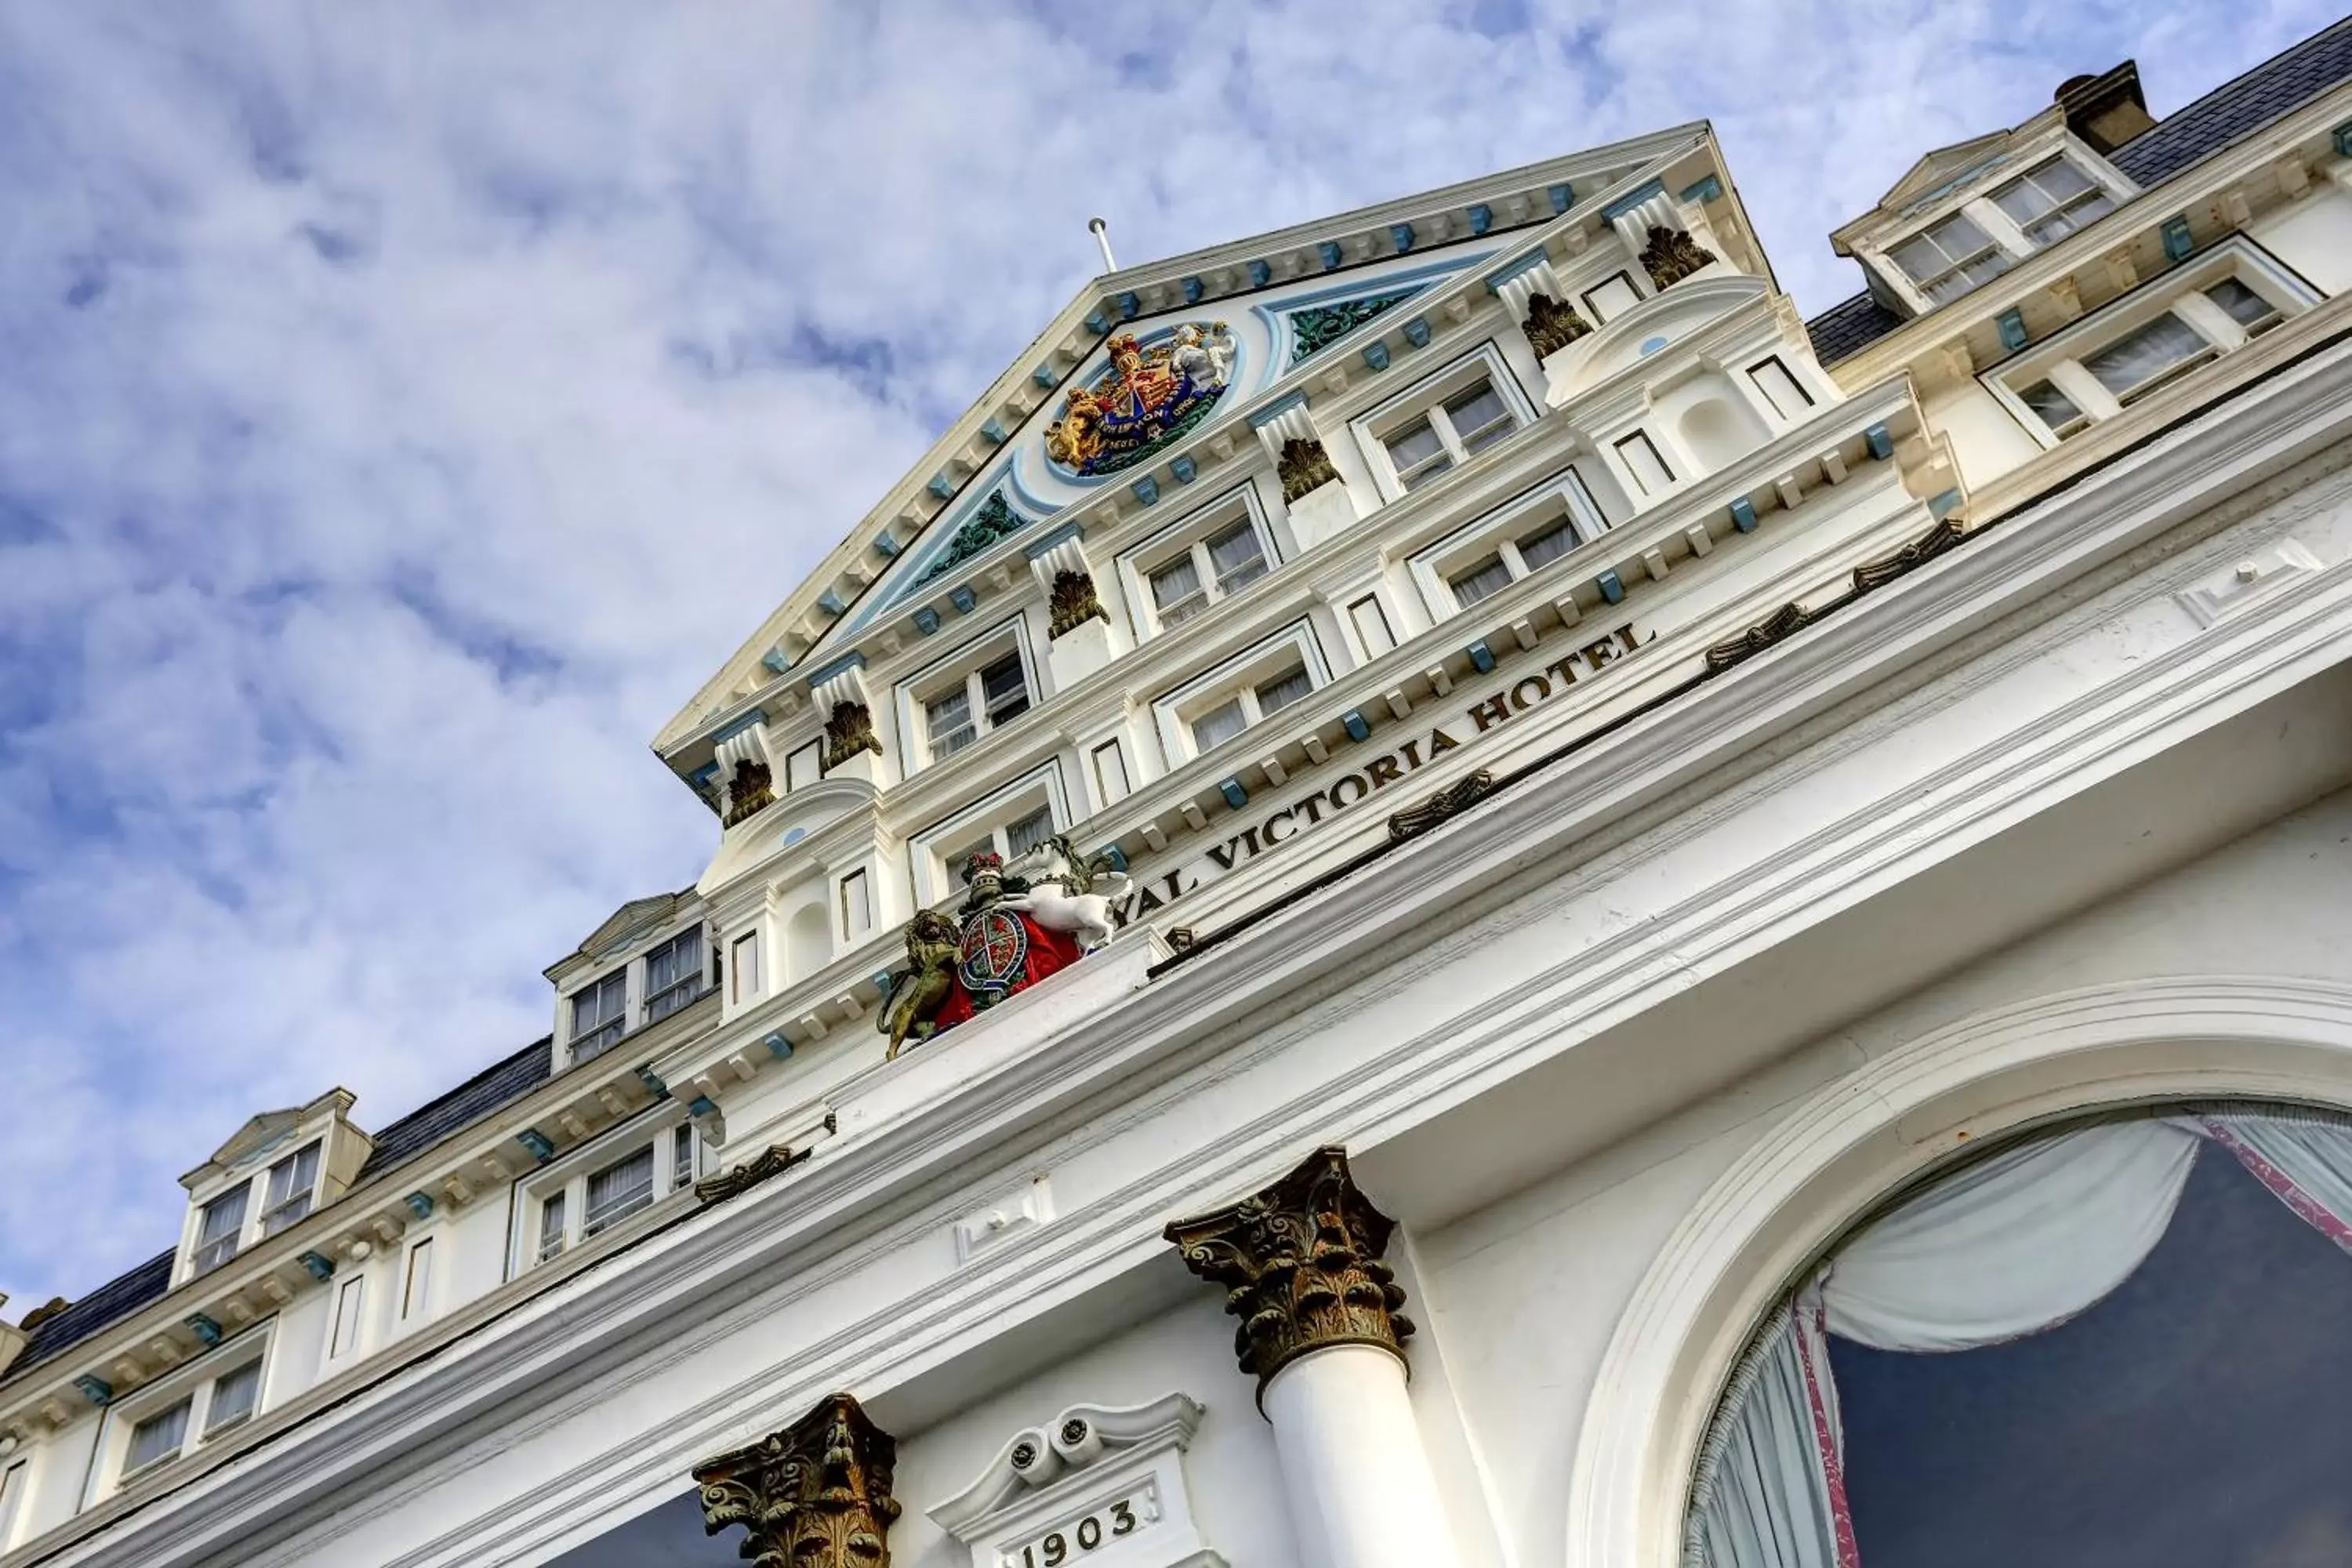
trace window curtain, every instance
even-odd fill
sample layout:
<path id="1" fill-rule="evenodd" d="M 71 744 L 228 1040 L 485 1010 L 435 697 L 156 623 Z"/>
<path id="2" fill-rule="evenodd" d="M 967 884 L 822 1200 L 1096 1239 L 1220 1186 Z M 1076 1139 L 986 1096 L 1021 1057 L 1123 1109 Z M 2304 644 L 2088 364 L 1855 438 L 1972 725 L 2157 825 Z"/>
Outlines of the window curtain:
<path id="1" fill-rule="evenodd" d="M 1816 1270 L 1767 1325 L 1733 1376 L 1700 1457 L 1685 1536 L 1685 1568 L 1860 1568 L 1843 1488 L 1842 1428 L 1825 1342 L 1830 1332 L 1885 1351 L 1939 1353 L 2000 1343 L 2058 1327 L 2103 1300 L 2133 1274 L 2165 1234 L 2200 1144 L 2217 1143 L 2303 1220 L 2352 1253 L 2352 1119 L 2317 1110 L 2222 1107 L 2168 1118 L 2095 1124 L 2027 1143 L 1941 1178 L 1863 1227 Z"/>

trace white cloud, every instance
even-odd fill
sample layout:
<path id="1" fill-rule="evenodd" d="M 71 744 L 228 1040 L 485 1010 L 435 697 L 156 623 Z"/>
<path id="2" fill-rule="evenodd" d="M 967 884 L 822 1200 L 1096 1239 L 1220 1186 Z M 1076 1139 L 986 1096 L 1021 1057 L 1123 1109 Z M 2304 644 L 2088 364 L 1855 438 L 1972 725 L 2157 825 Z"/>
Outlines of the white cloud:
<path id="1" fill-rule="evenodd" d="M 346 1083 L 376 1125 L 544 1030 L 551 1007 L 539 972 L 624 898 L 690 881 L 714 839 L 710 819 L 644 750 L 648 736 L 1092 269 L 1087 216 L 1107 214 L 1125 258 L 1139 261 L 1711 113 L 1784 282 L 1816 310 L 1853 287 L 1822 238 L 1930 146 L 2031 113 L 2063 76 L 2138 50 L 2160 110 L 2330 19 L 2317 5 L 2094 7 L 2031 17 L 1982 4 L 1552 5 L 1050 5 L 1033 13 L 930 5 L 149 6 L 60 0 L 0 9 L 0 1284 L 29 1301 L 86 1290 L 177 1234 L 177 1175 L 253 1111 Z"/>

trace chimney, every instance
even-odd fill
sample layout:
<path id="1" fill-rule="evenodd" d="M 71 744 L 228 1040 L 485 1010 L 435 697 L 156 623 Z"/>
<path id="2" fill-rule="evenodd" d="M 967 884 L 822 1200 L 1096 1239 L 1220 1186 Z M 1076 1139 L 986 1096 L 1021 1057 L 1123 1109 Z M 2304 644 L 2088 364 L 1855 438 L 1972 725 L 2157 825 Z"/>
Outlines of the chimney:
<path id="1" fill-rule="evenodd" d="M 2099 75 L 2077 75 L 2060 85 L 2053 99 L 2063 110 L 2070 131 L 2102 156 L 2111 153 L 2157 124 L 2147 108 L 2135 61 L 2126 60 Z"/>

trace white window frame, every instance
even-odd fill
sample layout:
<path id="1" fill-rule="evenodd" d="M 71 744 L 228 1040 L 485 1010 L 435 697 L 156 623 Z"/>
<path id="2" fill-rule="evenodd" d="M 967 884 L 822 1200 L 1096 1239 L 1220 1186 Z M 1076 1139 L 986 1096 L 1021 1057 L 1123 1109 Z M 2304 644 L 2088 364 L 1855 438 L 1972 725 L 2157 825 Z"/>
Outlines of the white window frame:
<path id="1" fill-rule="evenodd" d="M 709 985 L 710 938 L 701 921 L 695 921 L 648 944 L 644 952 L 630 962 L 642 966 L 640 1027 L 660 1021 L 654 1014 L 655 1003 L 679 992 L 686 994 L 659 1017 L 669 1017 L 696 1001 Z M 690 976 L 674 982 L 657 992 L 654 989 L 651 964 L 653 958 L 689 935 L 697 937 L 697 963 Z"/>
<path id="2" fill-rule="evenodd" d="M 1065 832 L 1075 823 L 1058 759 L 1053 759 L 961 810 L 926 827 L 910 837 L 910 873 L 916 906 L 926 909 L 963 896 L 960 868 L 949 862 L 984 835 L 992 839 L 996 852 L 1011 861 L 1004 828 L 1033 815 L 1041 804 L 1050 811 L 1055 832 Z"/>
<path id="3" fill-rule="evenodd" d="M 16 1523 L 23 1517 L 26 1500 L 30 1485 L 30 1463 L 28 1458 L 18 1458 L 8 1462 L 0 1462 L 0 1554 L 4 1554 L 14 1547 Z"/>
<path id="4" fill-rule="evenodd" d="M 512 1189 L 509 1278 L 555 1260 L 590 1242 L 634 1227 L 692 1184 L 674 1181 L 673 1130 L 690 1124 L 687 1109 L 673 1100 L 662 1102 L 648 1112 L 608 1130 L 541 1169 L 517 1180 Z M 649 1148 L 653 1156 L 653 1198 L 649 1204 L 602 1227 L 593 1237 L 585 1234 L 587 1178 Z M 562 1244 L 552 1251 L 545 1250 L 549 1239 L 541 1234 L 544 1203 L 560 1193 L 564 1197 Z M 704 1150 L 699 1138 L 695 1141 L 697 1175 L 703 1173 Z"/>
<path id="5" fill-rule="evenodd" d="M 1476 607 L 1459 603 L 1453 581 L 1490 557 L 1500 557 L 1515 584 L 1538 571 L 1549 571 L 1573 558 L 1611 529 L 1609 521 L 1581 474 L 1571 464 L 1531 489 L 1408 558 L 1407 566 L 1432 621 L 1440 622 Z M 1519 542 L 1546 532 L 1554 521 L 1564 519 L 1572 526 L 1577 542 L 1567 552 L 1532 570 L 1520 555 Z"/>
<path id="6" fill-rule="evenodd" d="M 1307 702 L 1331 681 L 1330 667 L 1311 622 L 1302 618 L 1155 699 L 1150 706 L 1163 751 L 1174 768 L 1203 754 L 1195 744 L 1192 726 L 1196 720 L 1237 697 L 1243 699 L 1246 721 L 1243 731 L 1214 749 L 1219 752 L 1239 741 L 1264 719 L 1255 710 L 1255 688 L 1297 665 L 1303 665 L 1310 680 L 1310 694 L 1297 702 Z"/>
<path id="7" fill-rule="evenodd" d="M 272 1328 L 266 1323 L 208 1350 L 188 1364 L 108 1406 L 90 1477 L 96 1487 L 84 1507 L 172 1467 L 219 1436 L 247 1425 L 268 1408 Z M 132 1470 L 128 1468 L 131 1437 L 137 1426 L 184 1401 L 189 1402 L 189 1415 L 179 1447 Z M 260 1380 L 251 1409 L 223 1426 L 213 1425 L 210 1405 L 219 1382 L 256 1363 L 261 1367 Z M 7 1544 L 5 1531 L 0 1531 L 0 1550 Z"/>
<path id="8" fill-rule="evenodd" d="M 571 987 L 563 994 L 562 1003 L 567 1055 L 574 1062 L 612 1050 L 632 1032 L 634 1010 L 633 986 L 629 963 L 625 963 Z M 621 998 L 617 1013 L 582 1034 L 578 1022 L 578 1000 L 593 990 L 600 991 L 614 979 L 620 982 Z M 604 1034 L 607 1029 L 614 1031 L 605 1043 L 583 1053 L 583 1042 Z"/>
<path id="9" fill-rule="evenodd" d="M 1213 615 L 1216 605 L 1277 572 L 1285 564 L 1255 486 L 1244 482 L 1116 555 L 1114 562 L 1129 610 L 1129 620 L 1139 643 L 1179 628 L 1162 626 L 1151 591 L 1151 576 L 1185 554 L 1192 555 L 1208 605 L 1202 615 Z M 1208 560 L 1207 541 L 1226 531 L 1237 523 L 1245 523 L 1255 535 L 1265 570 L 1232 593 L 1219 586 Z M 1193 616 L 1179 625 L 1192 624 Z"/>
<path id="10" fill-rule="evenodd" d="M 1032 649 L 1025 617 L 1017 614 L 992 626 L 951 652 L 899 681 L 894 689 L 894 702 L 899 728 L 900 753 L 910 775 L 953 757 L 966 755 L 1002 726 L 989 721 L 982 693 L 981 673 L 1011 652 L 1018 657 L 1027 702 L 1022 712 L 1004 721 L 1009 724 L 1043 706 L 1046 698 L 1039 679 L 1039 662 Z M 941 758 L 931 754 L 927 706 L 961 685 L 966 694 L 975 734 L 975 740 Z"/>
<path id="11" fill-rule="evenodd" d="M 2139 286 L 2011 359 L 1979 374 L 1979 379 L 2042 448 L 2054 448 L 2069 437 L 2113 417 L 2206 363 L 2231 354 L 2263 332 L 2295 318 L 2320 301 L 2310 287 L 2245 237 L 2236 236 L 2215 247 L 2210 253 Z M 2168 313 L 2178 316 L 2207 341 L 2207 349 L 2116 397 L 2084 366 L 2084 361 Z M 2278 307 L 2270 321 L 2251 331 L 2204 294 L 2225 279 L 2234 279 Z M 2025 401 L 2022 392 L 2046 380 L 2069 398 L 2083 417 L 2055 431 Z"/>
<path id="12" fill-rule="evenodd" d="M 307 1134 L 288 1138 L 271 1148 L 292 1146 L 272 1159 L 268 1149 L 249 1156 L 239 1175 L 202 1199 L 192 1199 L 181 1264 L 183 1283 L 226 1266 L 276 1232 L 267 1228 L 279 1210 L 301 1204 L 301 1210 L 278 1227 L 280 1231 L 300 1222 L 320 1207 L 328 1173 L 325 1147 L 330 1130 L 321 1126 Z M 238 1224 L 226 1237 L 235 1238 L 230 1252 L 208 1267 L 198 1268 L 205 1214 L 215 1205 L 236 1195 L 243 1189 Z M 307 1189 L 288 1194 L 277 1206 L 266 1206 L 271 1173 L 279 1166 L 315 1148 L 318 1163 Z"/>
<path id="13" fill-rule="evenodd" d="M 1927 313 L 1955 303 L 1994 280 L 1990 278 L 1941 302 L 1928 294 L 1927 283 L 1914 278 L 1896 258 L 1898 249 L 1954 216 L 1965 216 L 1989 239 L 1990 249 L 2007 258 L 2011 268 L 2072 235 L 2044 244 L 2036 241 L 1994 201 L 1992 195 L 2063 160 L 2071 163 L 2110 202 L 2110 210 L 2126 205 L 2136 194 L 2109 165 L 2071 138 L 2060 138 L 2030 154 L 2021 152 L 1968 178 L 1969 194 L 1944 199 L 1881 240 L 1864 246 L 1864 254 L 1886 283 L 1911 304 L 1916 313 Z M 1932 275 L 1938 279 L 1953 268 Z"/>
<path id="14" fill-rule="evenodd" d="M 1655 294 L 1654 287 L 1645 287 L 1646 278 L 1637 277 L 1633 269 L 1619 268 L 1599 278 L 1580 290 L 1579 297 L 1587 321 L 1596 328 L 1632 311 Z M 1612 282 L 1624 281 L 1633 295 L 1631 301 L 1618 309 L 1604 312 L 1595 297 Z"/>
<path id="15" fill-rule="evenodd" d="M 447 1269 L 449 1247 L 435 1245 L 440 1235 L 438 1226 L 406 1238 L 399 1253 L 394 1288 L 396 1295 L 392 1306 L 395 1332 L 408 1332 L 431 1321 L 436 1314 L 440 1292 Z M 415 1260 L 421 1253 L 426 1260 L 422 1291 L 413 1290 Z"/>
<path id="16" fill-rule="evenodd" d="M 2086 188 L 2031 221 L 2038 223 L 2103 198 L 2107 205 L 2100 216 L 2120 205 L 2125 197 L 2109 186 L 2100 174 L 2061 149 L 2053 155 L 2040 160 L 2022 171 L 1988 185 L 1983 196 L 2014 226 L 2022 241 L 2034 251 L 2066 240 L 2088 225 L 2080 223 L 2068 234 L 2040 241 L 2014 216 L 2000 206 L 2000 195 L 2015 186 L 2024 185 L 2047 170 L 2063 163 L 2072 166 L 2086 182 Z"/>
<path id="17" fill-rule="evenodd" d="M 1541 417 L 1496 344 L 1491 340 L 1349 421 L 1349 429 L 1384 500 L 1401 500 L 1409 493 L 1392 461 L 1387 439 L 1427 418 L 1449 460 L 1448 468 L 1428 482 L 1442 485 L 1447 477 L 1507 446 Z M 1465 451 L 1444 414 L 1444 405 L 1463 395 L 1482 380 L 1489 384 L 1515 419 L 1515 429 L 1472 454 Z"/>

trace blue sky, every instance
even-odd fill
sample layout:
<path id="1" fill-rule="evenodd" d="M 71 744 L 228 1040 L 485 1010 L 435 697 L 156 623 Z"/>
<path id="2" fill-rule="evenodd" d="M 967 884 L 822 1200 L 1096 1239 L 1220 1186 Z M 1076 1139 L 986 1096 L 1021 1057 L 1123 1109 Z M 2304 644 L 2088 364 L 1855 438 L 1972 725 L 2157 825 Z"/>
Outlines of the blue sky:
<path id="1" fill-rule="evenodd" d="M 1130 264 L 1692 119 L 1711 116 L 1783 284 L 1811 313 L 1856 287 L 1824 239 L 1930 147 L 2024 118 L 2068 75 L 2136 56 L 2158 114 L 2335 18 L 2320 5 L 1624 4 L 970 5 L 961 0 L 726 5 L 267 5 L 24 0 L 0 8 L 0 1283 L 14 1316 L 54 1294 L 78 1296 L 177 1237 L 186 1172 L 253 1112 L 347 1085 L 377 1126 L 550 1026 L 546 966 L 625 899 L 691 882 L 716 842 L 713 820 L 647 752 L 648 737 L 1094 268 L 1087 216 L 1102 212 Z"/>

